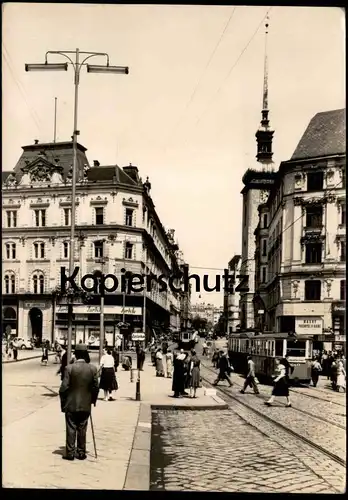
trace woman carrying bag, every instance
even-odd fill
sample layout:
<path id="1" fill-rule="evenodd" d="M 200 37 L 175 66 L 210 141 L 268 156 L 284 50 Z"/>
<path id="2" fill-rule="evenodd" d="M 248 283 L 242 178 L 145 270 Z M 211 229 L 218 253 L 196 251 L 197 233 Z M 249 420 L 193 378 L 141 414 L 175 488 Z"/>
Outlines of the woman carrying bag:
<path id="1" fill-rule="evenodd" d="M 118 385 L 116 379 L 114 366 L 115 362 L 110 348 L 106 348 L 106 353 L 102 356 L 99 369 L 100 373 L 100 381 L 99 388 L 104 390 L 104 401 L 114 401 L 114 398 L 112 396 L 112 392 L 118 390 Z"/>

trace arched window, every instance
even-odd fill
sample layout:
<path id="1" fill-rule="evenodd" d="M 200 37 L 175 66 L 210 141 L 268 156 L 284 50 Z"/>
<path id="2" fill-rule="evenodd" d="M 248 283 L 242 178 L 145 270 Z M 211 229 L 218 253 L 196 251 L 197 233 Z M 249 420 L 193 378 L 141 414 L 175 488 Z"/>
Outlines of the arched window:
<path id="1" fill-rule="evenodd" d="M 44 292 L 44 276 L 41 272 L 37 271 L 39 272 L 35 272 L 32 279 L 33 281 L 33 292 L 36 294 L 43 294 Z"/>
<path id="2" fill-rule="evenodd" d="M 5 274 L 4 279 L 4 290 L 6 294 L 14 294 L 16 291 L 15 274 L 9 272 Z"/>
<path id="3" fill-rule="evenodd" d="M 69 242 L 65 242 L 67 241 L 63 242 L 63 258 L 69 258 Z"/>

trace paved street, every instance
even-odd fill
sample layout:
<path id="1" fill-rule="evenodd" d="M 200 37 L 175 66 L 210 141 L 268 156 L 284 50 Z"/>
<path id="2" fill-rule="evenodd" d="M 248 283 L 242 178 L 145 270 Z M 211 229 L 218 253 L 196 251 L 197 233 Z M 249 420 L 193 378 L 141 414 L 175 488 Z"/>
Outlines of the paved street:
<path id="1" fill-rule="evenodd" d="M 153 416 L 151 467 L 151 490 L 203 491 L 293 493 L 332 493 L 344 491 L 344 469 L 340 466 L 329 471 L 330 481 L 313 470 L 313 458 L 297 447 L 291 450 L 262 432 L 231 410 L 217 412 L 213 411 L 192 411 L 183 415 L 180 411 L 158 411 Z M 328 471 L 329 463 L 324 467 Z M 312 458 L 312 464 L 307 462 Z M 334 473 L 335 480 L 331 481 Z"/>
<path id="2" fill-rule="evenodd" d="M 247 492 L 335 493 L 344 491 L 346 472 L 344 467 L 314 446 L 318 445 L 345 461 L 346 455 L 346 417 L 345 394 L 337 394 L 325 387 L 326 383 L 323 378 L 318 388 L 296 388 L 291 393 L 293 408 L 286 408 L 281 398 L 270 409 L 263 404 L 272 391 L 270 386 L 260 385 L 260 396 L 256 396 L 250 391 L 242 396 L 239 391 L 245 380 L 235 372 L 232 376 L 234 387 L 230 389 L 227 384 L 220 384 L 225 393 L 217 392 L 230 406 L 229 410 L 217 412 L 194 411 L 184 415 L 180 412 L 161 411 L 153 412 L 153 425 L 151 467 L 151 489 L 158 490 Z M 216 377 L 216 372 L 211 370 L 211 361 L 203 357 L 202 376 L 212 382 Z M 288 433 L 287 428 L 308 440 L 308 442 Z M 217 347 L 225 346 L 226 341 L 217 341 Z M 277 422 L 281 423 L 286 429 L 278 428 Z M 255 415 L 254 408 L 260 413 Z M 235 399 L 229 399 L 230 393 Z"/>

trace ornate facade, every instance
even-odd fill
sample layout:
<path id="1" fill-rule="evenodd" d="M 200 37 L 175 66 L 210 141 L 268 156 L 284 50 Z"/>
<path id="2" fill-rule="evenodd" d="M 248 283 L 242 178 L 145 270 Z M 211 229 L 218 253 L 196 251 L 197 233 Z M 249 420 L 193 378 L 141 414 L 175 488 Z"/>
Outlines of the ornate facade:
<path id="1" fill-rule="evenodd" d="M 2 196 L 3 222 L 3 314 L 4 326 L 9 325 L 14 333 L 23 338 L 35 336 L 53 340 L 67 335 L 67 313 L 65 304 L 56 301 L 55 292 L 60 284 L 60 271 L 63 266 L 69 276 L 70 229 L 71 221 L 71 186 L 72 142 L 49 144 L 37 144 L 23 147 L 23 153 L 13 172 L 3 172 Z M 139 176 L 137 167 L 100 166 L 96 160 L 91 168 L 82 145 L 78 145 L 74 257 L 76 266 L 80 268 L 75 280 L 78 284 L 82 276 L 99 271 L 119 277 L 124 270 L 147 275 L 178 275 L 180 268 L 178 261 L 178 246 L 174 240 L 174 231 L 165 231 L 155 209 L 151 194 L 151 185 L 148 180 L 144 183 Z M 144 293 L 125 294 L 118 290 L 105 296 L 105 336 L 111 345 L 117 332 L 117 324 L 122 321 L 128 325 L 127 335 L 136 328 L 142 330 Z M 152 281 L 152 290 L 146 293 L 146 323 L 148 336 L 169 327 L 180 328 L 180 310 L 181 294 L 172 291 L 160 292 L 159 285 Z M 87 341 L 91 335 L 98 336 L 99 328 L 100 296 L 95 295 L 89 305 L 74 304 L 74 329 L 76 340 Z"/>
<path id="2" fill-rule="evenodd" d="M 345 131 L 345 109 L 315 114 L 290 160 L 280 165 L 275 183 L 266 202 L 259 207 L 259 222 L 256 232 L 256 292 L 254 302 L 255 320 L 259 328 L 265 330 L 314 334 L 316 339 L 331 349 L 332 342 L 339 348 L 345 345 L 345 277 L 346 253 Z M 264 310 L 264 316 L 257 315 L 259 310 Z"/>

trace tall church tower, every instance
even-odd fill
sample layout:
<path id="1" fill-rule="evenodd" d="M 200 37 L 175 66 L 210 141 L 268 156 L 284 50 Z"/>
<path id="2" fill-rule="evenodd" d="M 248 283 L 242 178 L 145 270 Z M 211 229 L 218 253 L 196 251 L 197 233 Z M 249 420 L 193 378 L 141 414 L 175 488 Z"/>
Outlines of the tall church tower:
<path id="1" fill-rule="evenodd" d="M 257 147 L 257 153 L 256 157 L 258 164 L 253 168 L 249 168 L 245 173 L 242 180 L 244 187 L 242 191 L 243 198 L 242 243 L 242 250 L 241 275 L 247 275 L 249 291 L 240 291 L 240 326 L 242 330 L 254 328 L 254 306 L 253 302 L 255 290 L 255 230 L 259 221 L 258 206 L 266 202 L 270 188 L 274 182 L 276 175 L 274 171 L 272 158 L 273 154 L 272 147 L 272 143 L 274 131 L 270 127 L 268 101 L 268 56 L 267 51 L 269 20 L 267 16 L 265 26 L 265 44 L 264 67 L 263 95 L 262 118 L 259 128 L 256 133 Z"/>

